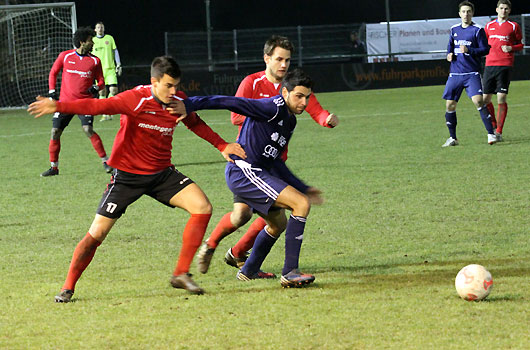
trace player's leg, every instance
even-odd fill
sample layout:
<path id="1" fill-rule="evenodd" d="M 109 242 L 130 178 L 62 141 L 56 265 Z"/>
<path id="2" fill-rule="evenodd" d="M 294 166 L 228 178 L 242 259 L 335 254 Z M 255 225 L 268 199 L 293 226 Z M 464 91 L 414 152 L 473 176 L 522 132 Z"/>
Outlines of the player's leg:
<path id="1" fill-rule="evenodd" d="M 87 115 L 80 115 L 78 116 L 81 121 L 83 130 L 86 136 L 89 138 L 94 149 L 97 153 L 101 160 L 104 170 L 108 173 L 112 172 L 113 168 L 107 164 L 108 158 L 101 139 L 99 135 L 93 130 L 93 116 Z"/>
<path id="2" fill-rule="evenodd" d="M 252 216 L 252 211 L 250 207 L 244 203 L 240 202 L 235 202 L 234 204 L 233 211 L 224 215 L 216 226 L 209 238 L 202 244 L 197 254 L 197 264 L 199 272 L 203 273 L 207 273 L 211 260 L 216 249 L 221 240 L 245 224 Z"/>
<path id="3" fill-rule="evenodd" d="M 117 85 L 117 79 L 116 72 L 114 68 L 109 68 L 111 69 L 105 69 L 103 73 L 104 73 L 105 88 L 105 92 L 104 97 L 101 97 L 101 93 L 99 98 L 109 98 L 117 94 L 118 90 Z M 113 119 L 113 115 L 102 115 L 100 122 L 111 120 Z"/>
<path id="4" fill-rule="evenodd" d="M 498 82 L 497 96 L 498 108 L 498 119 L 496 134 L 500 140 L 497 141 L 502 140 L 502 134 L 508 110 L 507 98 L 511 77 L 512 67 L 499 67 Z"/>
<path id="5" fill-rule="evenodd" d="M 495 110 L 492 101 L 492 95 L 496 92 L 497 86 L 497 78 L 496 67 L 492 66 L 486 66 L 484 72 L 482 80 L 483 89 L 483 102 L 487 109 L 491 117 L 492 125 L 494 129 L 497 127 L 497 122 L 495 116 Z"/>
<path id="6" fill-rule="evenodd" d="M 231 254 L 235 261 L 246 260 L 247 256 L 247 252 L 251 249 L 259 232 L 265 227 L 266 221 L 261 217 L 257 217 L 252 223 L 249 227 L 246 232 L 239 240 L 229 251 L 225 260 L 228 263 L 227 259 L 229 258 L 228 254 Z"/>
<path id="7" fill-rule="evenodd" d="M 443 147 L 455 146 L 459 144 L 456 134 L 457 121 L 456 108 L 460 97 L 464 87 L 460 76 L 454 76 L 450 75 L 447 81 L 442 98 L 446 100 L 446 110 L 445 115 L 446 125 L 449 131 L 449 137 L 446 141 L 442 146 Z"/>
<path id="8" fill-rule="evenodd" d="M 40 175 L 44 177 L 50 176 L 54 176 L 59 174 L 59 155 L 61 147 L 60 139 L 64 129 L 67 127 L 73 117 L 73 115 L 62 114 L 56 111 L 52 119 L 52 123 L 51 136 L 49 144 L 49 156 L 51 167 Z"/>
<path id="9" fill-rule="evenodd" d="M 474 75 L 470 75 L 466 77 L 465 86 L 467 95 L 470 97 L 473 103 L 477 109 L 480 115 L 482 121 L 487 131 L 487 137 L 489 145 L 496 143 L 496 139 L 493 128 L 491 119 L 492 119 L 487 107 L 484 104 L 482 90 L 482 84 L 481 79 L 479 74 Z"/>

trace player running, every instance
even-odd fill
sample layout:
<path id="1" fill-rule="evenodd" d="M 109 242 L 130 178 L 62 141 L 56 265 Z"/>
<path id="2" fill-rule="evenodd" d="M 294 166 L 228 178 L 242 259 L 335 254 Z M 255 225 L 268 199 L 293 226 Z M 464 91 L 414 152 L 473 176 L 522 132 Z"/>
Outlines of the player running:
<path id="1" fill-rule="evenodd" d="M 488 43 L 491 48 L 486 58 L 486 65 L 483 78 L 483 93 L 484 103 L 487 107 L 492 119 L 493 127 L 496 128 L 495 133 L 497 141 L 503 141 L 502 134 L 508 109 L 507 100 L 507 96 L 511 78 L 511 74 L 514 62 L 514 53 L 523 49 L 522 36 L 522 32 L 520 26 L 515 22 L 508 19 L 512 6 L 510 0 L 498 0 L 496 11 L 498 15 L 497 19 L 490 22 L 485 26 L 485 32 L 488 39 Z M 497 119 L 495 119 L 495 110 L 491 101 L 493 93 L 497 93 L 498 112 Z"/>
<path id="2" fill-rule="evenodd" d="M 86 27 L 77 29 L 73 36 L 73 42 L 76 49 L 61 52 L 54 63 L 49 74 L 49 97 L 64 102 L 80 99 L 92 99 L 104 85 L 101 63 L 99 59 L 91 54 L 95 32 L 91 29 Z M 51 167 L 40 175 L 44 177 L 59 175 L 59 155 L 61 147 L 60 139 L 63 132 L 73 118 L 74 114 L 57 112 L 53 115 L 51 137 L 49 145 L 49 151 Z M 100 137 L 93 129 L 93 116 L 88 114 L 82 109 L 78 114 L 83 130 L 101 159 L 105 170 L 109 173 L 113 170 L 107 163 L 108 158 Z M 62 71 L 62 78 L 60 96 L 56 92 L 57 75 Z M 97 85 L 92 84 L 97 80 Z"/>
<path id="3" fill-rule="evenodd" d="M 474 5 L 468 1 L 464 1 L 459 4 L 459 15 L 462 23 L 451 27 L 451 32 L 447 49 L 447 61 L 451 62 L 449 78 L 448 78 L 443 96 L 446 101 L 446 110 L 445 117 L 450 136 L 442 146 L 443 147 L 455 146 L 459 144 L 456 134 L 457 119 L 456 112 L 456 107 L 459 99 L 464 88 L 479 112 L 484 125 L 488 134 L 488 142 L 490 145 L 496 143 L 496 138 L 491 121 L 491 117 L 486 107 L 483 102 L 482 91 L 482 87 L 480 75 L 481 64 L 480 58 L 488 53 L 489 49 L 484 30 L 473 22 L 472 19 L 474 12 Z"/>
<path id="4" fill-rule="evenodd" d="M 201 96 L 191 97 L 183 101 L 187 112 L 202 109 L 227 109 L 246 116 L 237 139 L 247 154 L 247 160 L 232 155 L 234 162 L 227 164 L 225 174 L 228 187 L 240 201 L 259 213 L 265 220 L 267 225 L 257 235 L 250 255 L 237 274 L 239 280 L 246 281 L 262 277 L 258 275 L 262 263 L 280 235 L 285 229 L 285 260 L 280 284 L 285 287 L 299 287 L 314 281 L 314 276 L 301 273 L 299 269 L 299 257 L 306 221 L 311 205 L 323 203 L 318 188 L 307 186 L 289 170 L 281 156 L 286 149 L 297 122 L 296 117 L 306 109 L 311 95 L 313 82 L 302 70 L 297 69 L 285 75 L 280 89 L 281 95 L 263 99 L 253 99 L 225 96 Z M 291 214 L 287 222 L 283 209 L 289 209 Z M 182 113 L 182 109 L 177 110 Z"/>
<path id="5" fill-rule="evenodd" d="M 266 98 L 278 95 L 280 91 L 280 85 L 290 66 L 291 57 L 294 52 L 294 46 L 286 37 L 274 35 L 266 41 L 264 48 L 264 61 L 266 65 L 266 69 L 248 76 L 243 79 L 237 91 L 235 96 L 256 99 Z M 199 250 L 197 258 L 198 269 L 202 274 L 207 272 L 215 250 L 222 239 L 247 223 L 251 218 L 253 213 L 250 207 L 236 195 L 234 199 L 233 211 L 224 215 L 215 228 L 210 236 Z M 258 217 L 250 226 L 248 230 L 235 246 L 229 249 L 225 256 L 225 262 L 230 265 L 239 268 L 243 265 L 248 255 L 247 251 L 252 247 L 257 235 L 265 226 L 264 218 Z M 306 110 L 317 123 L 325 127 L 332 128 L 338 125 L 339 121 L 337 116 L 323 109 L 315 96 L 311 94 Z M 231 119 L 233 124 L 241 127 L 246 117 L 242 114 L 231 112 Z M 259 271 L 257 275 L 263 278 L 275 278 L 275 274 Z M 287 149 L 282 155 L 283 160 L 287 160 Z"/>
<path id="6" fill-rule="evenodd" d="M 217 134 L 195 113 L 188 114 L 184 120 L 182 116 L 171 115 L 167 108 L 170 102 L 183 99 L 187 95 L 177 90 L 181 73 L 178 65 L 172 57 L 164 56 L 153 59 L 151 67 L 151 85 L 139 86 L 108 99 L 88 99 L 69 102 L 55 101 L 40 97 L 28 107 L 28 111 L 37 117 L 58 111 L 65 113 L 79 113 L 84 110 L 92 114 L 121 114 L 120 127 L 115 139 L 112 154 L 109 162 L 115 169 L 98 207 L 96 215 L 88 232 L 75 249 L 66 280 L 61 291 L 55 298 L 55 302 L 70 302 L 73 295 L 76 283 L 92 259 L 98 246 L 102 243 L 118 218 L 125 213 L 128 206 L 145 194 L 170 207 L 178 207 L 187 211 L 190 216 L 183 233 L 181 252 L 170 282 L 173 287 L 185 289 L 194 294 L 201 294 L 205 291 L 193 281 L 189 272 L 189 267 L 197 249 L 200 245 L 211 216 L 212 206 L 203 191 L 188 177 L 178 171 L 171 162 L 171 154 L 173 135 L 175 129 L 180 120 L 193 132 L 216 147 L 228 161 L 233 162 L 229 155 L 233 154 L 239 159 L 245 159 L 245 153 L 240 145 L 227 143 Z"/>

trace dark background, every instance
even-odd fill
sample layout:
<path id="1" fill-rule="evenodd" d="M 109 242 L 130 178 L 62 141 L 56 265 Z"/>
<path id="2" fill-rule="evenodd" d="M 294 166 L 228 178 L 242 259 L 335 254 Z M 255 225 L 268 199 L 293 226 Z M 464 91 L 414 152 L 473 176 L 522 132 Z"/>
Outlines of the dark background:
<path id="1" fill-rule="evenodd" d="M 94 26 L 97 21 L 105 22 L 106 32 L 114 36 L 124 65 L 149 64 L 152 58 L 164 53 L 164 31 L 206 31 L 206 9 L 204 0 L 172 1 L 109 1 L 76 1 L 78 26 Z M 332 1 L 312 0 L 301 1 L 225 0 L 210 0 L 211 25 L 213 30 L 224 30 L 305 25 L 364 23 L 374 23 L 386 20 L 385 0 L 355 1 L 349 0 Z M 446 18 L 454 17 L 458 21 L 457 7 L 460 0 L 442 0 L 406 1 L 390 0 L 390 19 L 394 21 L 403 20 Z M 475 16 L 495 15 L 497 0 L 477 0 L 473 2 L 476 7 Z M 512 14 L 530 13 L 530 1 L 513 1 Z"/>

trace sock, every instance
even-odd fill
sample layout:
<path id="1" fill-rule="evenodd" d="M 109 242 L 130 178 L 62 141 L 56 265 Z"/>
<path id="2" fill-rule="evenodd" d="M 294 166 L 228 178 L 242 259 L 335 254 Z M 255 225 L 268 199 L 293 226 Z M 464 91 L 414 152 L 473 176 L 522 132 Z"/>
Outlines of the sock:
<path id="1" fill-rule="evenodd" d="M 230 217 L 232 213 L 231 212 L 224 215 L 219 222 L 208 239 L 207 240 L 208 246 L 211 248 L 217 248 L 217 247 L 221 240 L 233 232 L 237 229 L 231 222 Z"/>
<path id="2" fill-rule="evenodd" d="M 288 221 L 286 230 L 285 239 L 285 257 L 284 266 L 282 270 L 282 275 L 285 275 L 294 269 L 298 269 L 299 259 L 300 252 L 303 238 L 304 229 L 305 229 L 306 218 L 298 216 L 291 215 Z"/>
<path id="3" fill-rule="evenodd" d="M 491 120 L 491 116 L 489 113 L 488 109 L 484 106 L 482 107 L 477 109 L 479 112 L 484 125 L 489 135 L 490 134 L 494 134 L 494 132 Z"/>
<path id="4" fill-rule="evenodd" d="M 490 113 L 492 125 L 494 129 L 497 127 L 497 122 L 495 118 L 495 112 L 494 108 L 493 103 L 489 102 L 486 106 L 488 110 L 489 114 Z"/>
<path id="5" fill-rule="evenodd" d="M 449 130 L 450 136 L 454 139 L 456 139 L 456 130 L 457 122 L 456 111 L 446 111 L 445 115 L 446 123 L 447 126 Z"/>
<path id="6" fill-rule="evenodd" d="M 49 145 L 49 150 L 50 162 L 53 163 L 58 163 L 58 161 L 61 145 L 60 140 L 55 140 L 51 139 Z"/>
<path id="7" fill-rule="evenodd" d="M 107 157 L 109 156 L 103 156 L 105 157 L 101 157 L 102 162 L 107 162 L 109 158 Z"/>
<path id="8" fill-rule="evenodd" d="M 503 103 L 498 105 L 498 118 L 497 132 L 502 134 L 502 132 L 505 121 L 507 115 L 508 107 L 507 103 Z"/>
<path id="9" fill-rule="evenodd" d="M 201 243 L 208 225 L 211 215 L 212 214 L 192 214 L 184 229 L 180 254 L 173 274 L 175 276 L 189 272 L 189 268 L 196 252 Z"/>
<path id="10" fill-rule="evenodd" d="M 106 157 L 106 153 L 102 142 L 101 139 L 98 134 L 94 132 L 92 136 L 91 135 L 90 140 L 93 146 L 97 153 L 100 158 Z"/>
<path id="11" fill-rule="evenodd" d="M 67 289 L 74 290 L 77 282 L 83 272 L 90 263 L 95 253 L 97 248 L 101 243 L 95 239 L 88 233 L 87 233 L 83 239 L 79 242 L 74 251 L 72 259 L 67 276 L 67 277 L 62 289 L 63 290 Z"/>
<path id="12" fill-rule="evenodd" d="M 251 276 L 259 271 L 263 262 L 270 251 L 272 247 L 275 243 L 277 239 L 268 234 L 265 227 L 264 229 L 260 231 L 256 238 L 250 255 L 241 269 L 242 273 L 247 276 Z"/>
<path id="13" fill-rule="evenodd" d="M 255 242 L 257 236 L 260 232 L 266 226 L 266 222 L 262 217 L 258 217 L 249 227 L 247 231 L 240 239 L 232 249 L 232 253 L 234 257 L 243 257 L 246 252 L 251 249 Z"/>

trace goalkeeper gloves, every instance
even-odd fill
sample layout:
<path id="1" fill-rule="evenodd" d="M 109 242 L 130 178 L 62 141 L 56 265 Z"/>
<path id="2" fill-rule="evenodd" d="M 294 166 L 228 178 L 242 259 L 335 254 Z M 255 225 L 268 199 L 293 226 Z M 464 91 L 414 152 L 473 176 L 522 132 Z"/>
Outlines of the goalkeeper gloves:
<path id="1" fill-rule="evenodd" d="M 116 72 L 117 76 L 121 76 L 122 72 L 122 67 L 121 65 L 117 65 L 116 68 Z"/>
<path id="2" fill-rule="evenodd" d="M 93 85 L 86 91 L 90 94 L 95 98 L 97 98 L 99 97 L 98 93 L 99 91 L 99 87 L 97 85 Z"/>
<path id="3" fill-rule="evenodd" d="M 47 96 L 47 97 L 52 99 L 55 100 L 59 100 L 59 94 L 54 90 L 49 90 L 49 92 Z"/>

